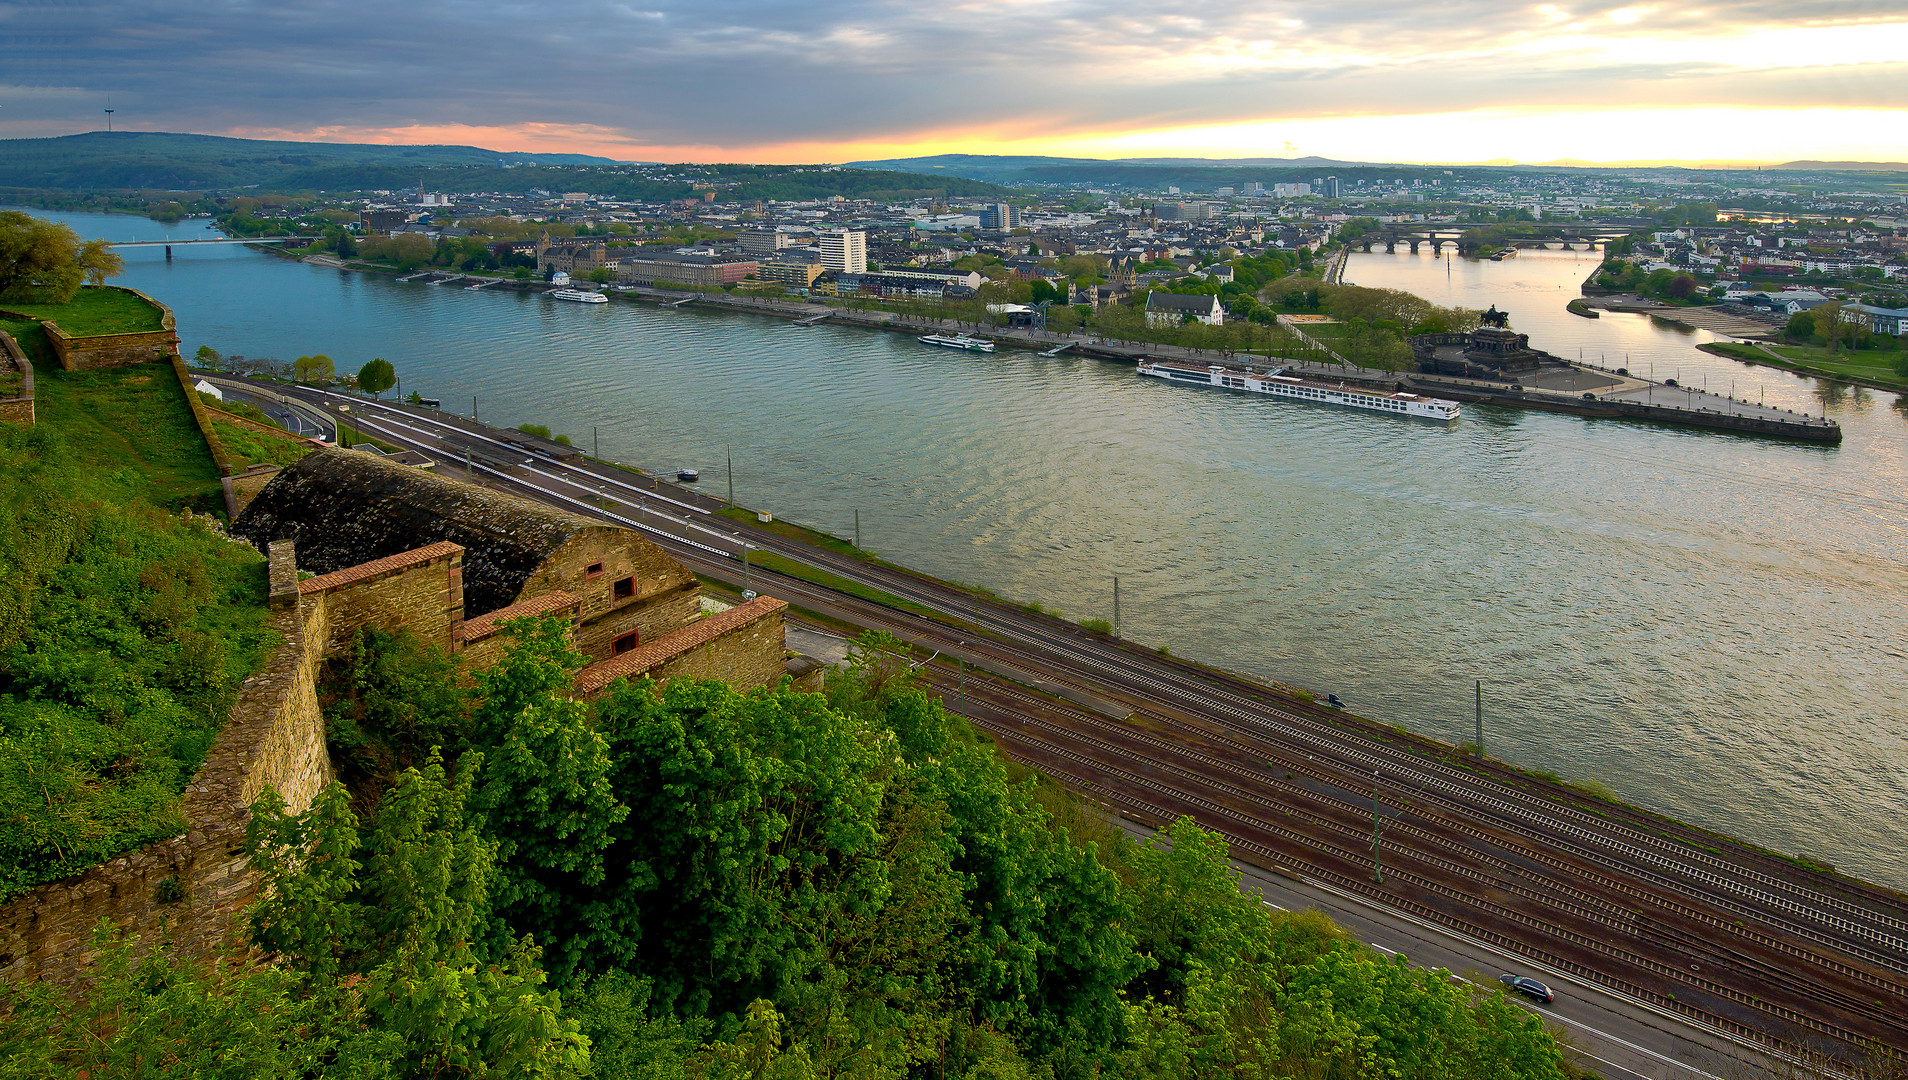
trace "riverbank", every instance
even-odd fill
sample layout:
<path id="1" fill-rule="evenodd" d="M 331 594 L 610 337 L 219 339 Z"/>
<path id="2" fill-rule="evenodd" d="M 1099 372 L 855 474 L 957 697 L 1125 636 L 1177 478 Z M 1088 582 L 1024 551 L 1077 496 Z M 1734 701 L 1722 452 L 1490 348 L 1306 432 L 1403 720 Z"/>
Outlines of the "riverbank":
<path id="1" fill-rule="evenodd" d="M 1613 312 L 1643 314 L 1650 317 L 1694 330 L 1704 330 L 1738 339 L 1760 339 L 1769 337 L 1779 332 L 1778 326 L 1717 307 L 1673 305 L 1631 294 L 1580 298 L 1571 301 L 1565 307 L 1574 314 L 1598 317 L 1593 313 L 1599 309 Z"/>
<path id="2" fill-rule="evenodd" d="M 1888 377 L 1854 371 L 1852 367 L 1876 367 L 1871 365 L 1815 363 L 1782 355 L 1769 346 L 1758 343 L 1715 342 L 1696 345 L 1698 351 L 1754 365 L 1764 365 L 1814 377 L 1897 393 L 1908 393 L 1908 379 Z M 1899 354 L 1878 354 L 1892 357 Z"/>

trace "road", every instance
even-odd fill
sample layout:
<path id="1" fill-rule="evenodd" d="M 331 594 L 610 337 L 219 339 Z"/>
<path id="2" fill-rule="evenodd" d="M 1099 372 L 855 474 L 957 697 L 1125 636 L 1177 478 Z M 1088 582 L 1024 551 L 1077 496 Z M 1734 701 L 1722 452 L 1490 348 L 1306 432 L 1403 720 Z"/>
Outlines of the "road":
<path id="1" fill-rule="evenodd" d="M 1137 820 L 1161 823 L 1186 813 L 1226 835 L 1243 861 L 1388 909 L 1397 923 L 1462 938 L 1521 960 L 1452 959 L 1481 968 L 1550 969 L 1544 981 L 1592 986 L 1631 1027 L 1558 1013 L 1599 1033 L 1585 1050 L 1635 1076 L 1676 1061 L 1699 1071 L 1723 1057 L 1716 1048 L 1771 1033 L 1795 1043 L 1863 1037 L 1898 1045 L 1908 992 L 1908 906 L 1872 887 L 1804 873 L 1772 856 L 1526 777 L 1494 763 L 1451 758 L 1448 749 L 1319 707 L 1293 692 L 1270 689 L 971 594 L 901 569 L 830 552 L 714 515 L 717 500 L 603 463 L 553 460 L 512 443 L 515 436 L 445 414 L 278 385 L 268 390 L 304 413 L 348 402 L 360 431 L 431 456 L 445 471 L 647 532 L 687 566 L 719 580 L 740 582 L 744 549 L 765 549 L 894 596 L 902 607 L 881 605 L 798 580 L 753 570 L 749 583 L 843 623 L 887 629 L 942 656 L 1002 677 L 960 696 L 959 706 L 1010 753 Z M 1387 836 L 1385 885 L 1370 884 L 1371 822 L 1381 811 Z"/>

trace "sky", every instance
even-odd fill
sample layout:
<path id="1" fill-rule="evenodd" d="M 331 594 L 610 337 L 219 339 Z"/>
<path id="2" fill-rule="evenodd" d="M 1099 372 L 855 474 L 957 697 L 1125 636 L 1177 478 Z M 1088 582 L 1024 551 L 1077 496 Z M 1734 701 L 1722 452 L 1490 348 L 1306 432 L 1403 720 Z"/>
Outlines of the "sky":
<path id="1" fill-rule="evenodd" d="M 116 128 L 326 141 L 471 144 L 502 150 L 591 153 L 625 160 L 828 162 L 948 153 L 1041 154 L 1088 157 L 1318 157 L 1405 162 L 1908 160 L 1908 5 L 1899 0 L 1735 0 L 1674 4 L 1602 0 L 1532 4 L 1477 0 L 1282 2 L 923 0 L 405 0 L 143 0 L 0 0 L 0 137 L 47 136 L 102 129 L 109 97 Z"/>

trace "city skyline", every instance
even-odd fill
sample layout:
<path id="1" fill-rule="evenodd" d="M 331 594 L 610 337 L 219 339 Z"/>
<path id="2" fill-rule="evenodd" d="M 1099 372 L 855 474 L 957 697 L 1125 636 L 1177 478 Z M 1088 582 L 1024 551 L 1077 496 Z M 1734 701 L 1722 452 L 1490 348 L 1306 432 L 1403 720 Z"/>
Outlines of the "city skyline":
<path id="1" fill-rule="evenodd" d="M 5 25 L 27 48 L 0 81 L 0 137 L 48 136 L 102 128 L 109 94 L 116 128 L 323 141 L 472 144 L 500 150 L 590 153 L 625 160 L 798 162 L 856 160 L 955 152 L 1100 157 L 1305 157 L 1428 163 L 1705 161 L 1733 165 L 1798 160 L 1908 161 L 1908 14 L 1876 0 L 1784 5 L 1758 1 L 1700 10 L 1632 3 L 1509 4 L 1469 0 L 1426 11 L 1366 0 L 1325 9 L 1261 3 L 1218 10 L 1174 0 L 1148 6 L 971 2 L 928 10 L 876 0 L 833 5 L 622 3 L 582 0 L 561 10 L 462 6 L 430 0 L 400 9 L 345 2 L 321 8 L 173 9 L 110 2 L 12 10 Z"/>

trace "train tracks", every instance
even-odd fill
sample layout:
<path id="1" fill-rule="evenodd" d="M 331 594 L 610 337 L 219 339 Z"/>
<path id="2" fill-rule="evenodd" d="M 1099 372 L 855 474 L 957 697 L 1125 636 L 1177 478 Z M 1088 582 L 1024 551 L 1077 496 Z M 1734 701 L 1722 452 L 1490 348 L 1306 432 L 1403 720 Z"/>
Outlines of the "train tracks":
<path id="1" fill-rule="evenodd" d="M 1266 861 L 1516 951 L 1716 1027 L 1768 1043 L 1908 1046 L 1908 901 L 1875 888 L 1802 869 L 1777 857 L 1551 783 L 1204 668 L 967 593 L 932 579 L 712 517 L 717 501 L 601 467 L 526 458 L 469 423 L 451 424 L 423 412 L 354 401 L 354 417 L 365 430 L 457 466 L 471 460 L 489 482 L 536 499 L 646 530 L 678 560 L 733 581 L 743 545 L 763 549 L 889 594 L 936 618 L 861 599 L 807 582 L 756 570 L 758 588 L 859 625 L 877 627 L 1017 680 L 1119 706 L 1095 712 L 991 680 L 969 684 L 969 715 L 1011 754 L 1140 819 L 1162 824 L 1185 812 L 1227 835 L 1242 858 Z M 1385 885 L 1372 883 L 1371 818 L 1375 794 L 1384 835 Z"/>

